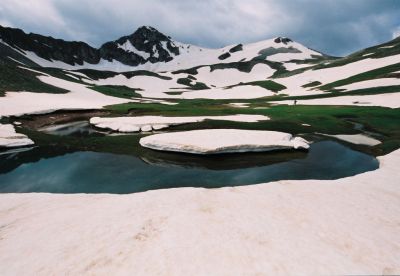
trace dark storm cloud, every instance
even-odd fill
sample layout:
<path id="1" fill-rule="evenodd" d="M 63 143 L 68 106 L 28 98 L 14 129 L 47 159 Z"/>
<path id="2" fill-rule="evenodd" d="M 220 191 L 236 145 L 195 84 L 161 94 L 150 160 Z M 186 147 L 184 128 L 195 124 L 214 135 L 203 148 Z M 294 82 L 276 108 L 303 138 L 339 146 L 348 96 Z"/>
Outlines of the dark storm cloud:
<path id="1" fill-rule="evenodd" d="M 290 0 L 285 1 L 251 0 L 205 0 L 201 1 L 189 0 L 149 0 L 145 1 L 109 0 L 30 0 L 21 1 L 2 0 L 0 4 L 0 24 L 18 27 L 30 32 L 35 32 L 71 40 L 83 40 L 95 46 L 133 32 L 140 25 L 150 25 L 180 41 L 208 47 L 220 47 L 228 44 L 253 42 L 277 36 L 288 36 L 312 48 L 334 55 L 342 55 L 366 47 L 389 40 L 395 35 L 400 33 L 400 0 Z"/>

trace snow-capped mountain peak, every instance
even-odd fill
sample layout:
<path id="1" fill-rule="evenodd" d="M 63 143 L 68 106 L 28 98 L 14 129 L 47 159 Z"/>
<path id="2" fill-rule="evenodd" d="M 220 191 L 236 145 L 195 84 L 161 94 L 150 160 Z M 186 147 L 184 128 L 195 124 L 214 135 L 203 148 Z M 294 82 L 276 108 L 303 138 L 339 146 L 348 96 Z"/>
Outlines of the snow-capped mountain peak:
<path id="1" fill-rule="evenodd" d="M 143 26 L 130 35 L 122 37 L 112 42 L 105 43 L 100 49 L 103 58 L 109 61 L 116 60 L 128 65 L 135 66 L 149 62 L 149 63 L 166 62 L 172 60 L 174 56 L 179 55 L 179 49 L 170 38 L 160 32 L 153 27 Z"/>
<path id="2" fill-rule="evenodd" d="M 34 34 L 25 34 L 22 30 L 0 27 L 0 38 L 15 49 L 22 50 L 22 54 L 40 66 L 49 67 L 56 67 L 64 69 L 77 69 L 88 68 L 101 70 L 122 71 L 129 71 L 141 69 L 156 71 L 164 71 L 184 69 L 205 65 L 224 63 L 248 62 L 255 59 L 259 61 L 285 63 L 295 60 L 311 59 L 322 55 L 286 37 L 280 37 L 249 44 L 236 44 L 217 49 L 204 48 L 175 41 L 151 26 L 142 26 L 130 35 L 123 36 L 116 40 L 105 43 L 98 50 L 82 42 L 70 42 Z"/>

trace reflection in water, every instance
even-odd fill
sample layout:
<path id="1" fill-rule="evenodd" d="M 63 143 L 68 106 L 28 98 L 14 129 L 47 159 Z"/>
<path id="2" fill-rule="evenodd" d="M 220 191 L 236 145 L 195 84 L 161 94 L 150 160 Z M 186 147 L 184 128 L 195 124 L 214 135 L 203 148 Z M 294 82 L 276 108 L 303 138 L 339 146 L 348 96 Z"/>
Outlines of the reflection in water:
<path id="1" fill-rule="evenodd" d="M 203 168 L 211 170 L 229 170 L 265 166 L 283 162 L 295 159 L 303 159 L 307 157 L 307 151 L 295 150 L 279 150 L 268 152 L 231 153 L 207 155 L 198 155 L 192 154 L 149 150 L 140 157 L 143 161 L 151 165 L 155 165 L 167 167 L 198 168 Z"/>
<path id="2" fill-rule="evenodd" d="M 47 149 L 45 154 L 38 149 L 8 157 L 0 156 L 0 192 L 41 192 L 64 193 L 130 193 L 156 189 L 176 187 L 206 187 L 210 188 L 228 186 L 245 185 L 287 179 L 336 179 L 375 169 L 379 166 L 374 157 L 352 150 L 338 143 L 330 141 L 324 141 L 313 144 L 308 153 L 302 152 L 261 153 L 240 155 L 228 154 L 221 156 L 206 157 L 163 153 L 154 155 L 148 154 L 144 157 L 149 163 L 143 162 L 140 157 L 106 153 L 84 152 L 69 153 Z"/>
<path id="3" fill-rule="evenodd" d="M 107 132 L 102 131 L 94 129 L 90 124 L 88 121 L 77 121 L 73 122 L 62 124 L 53 125 L 44 127 L 38 130 L 48 134 L 63 136 L 83 137 L 98 136 L 104 136 Z"/>

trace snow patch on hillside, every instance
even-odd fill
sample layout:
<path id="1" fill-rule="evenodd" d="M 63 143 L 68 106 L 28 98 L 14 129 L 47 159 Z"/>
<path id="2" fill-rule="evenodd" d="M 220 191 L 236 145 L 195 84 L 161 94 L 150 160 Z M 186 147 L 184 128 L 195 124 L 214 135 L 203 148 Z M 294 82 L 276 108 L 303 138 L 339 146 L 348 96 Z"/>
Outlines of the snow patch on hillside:
<path id="1" fill-rule="evenodd" d="M 335 97 L 304 100 L 297 100 L 297 105 L 338 105 L 361 106 L 377 106 L 393 108 L 400 108 L 400 93 L 388 93 L 384 94 L 368 95 L 346 96 L 339 96 Z M 284 101 L 279 101 L 271 102 L 269 103 L 278 104 L 293 105 L 295 101 L 291 100 Z"/>
<path id="2" fill-rule="evenodd" d="M 129 78 L 121 74 L 109 78 L 85 82 L 98 85 L 123 85 L 135 89 L 141 89 L 136 92 L 140 94 L 144 97 L 155 98 L 188 99 L 197 99 L 201 98 L 210 99 L 249 99 L 275 95 L 275 93 L 259 86 L 245 85 L 238 86 L 226 89 L 225 86 L 234 85 L 240 82 L 249 82 L 257 80 L 264 80 L 275 71 L 268 66 L 263 64 L 257 64 L 250 73 L 241 72 L 236 69 L 220 69 L 210 72 L 209 66 L 200 68 L 196 76 L 196 82 L 203 82 L 209 87 L 213 85 L 217 86 L 209 89 L 199 90 L 191 90 L 188 86 L 176 83 L 179 78 L 186 78 L 188 74 L 182 74 L 160 73 L 161 76 L 172 78 L 168 80 L 157 77 L 149 76 L 136 76 Z M 164 92 L 183 92 L 179 95 L 172 95 Z"/>
<path id="3" fill-rule="evenodd" d="M 49 67 L 58 68 L 66 70 L 95 69 L 93 70 L 107 71 L 122 72 L 136 70 L 137 68 L 122 63 L 114 60 L 110 61 L 103 59 L 101 59 L 99 63 L 93 64 L 85 62 L 81 65 L 76 64 L 72 65 L 56 60 L 47 60 L 40 57 L 33 52 L 27 50 L 24 55 L 29 59 L 43 67 Z"/>
<path id="4" fill-rule="evenodd" d="M 372 59 L 368 58 L 341 66 L 334 67 L 317 70 L 309 70 L 299 74 L 284 78 L 277 79 L 277 81 L 288 88 L 279 92 L 282 94 L 287 94 L 291 96 L 297 96 L 315 94 L 319 94 L 319 92 L 314 91 L 310 91 L 310 88 L 303 88 L 302 85 L 316 81 L 318 81 L 324 84 L 347 78 L 351 76 L 386 66 L 398 63 L 400 59 L 400 55 L 391 56 L 377 59 Z"/>
<path id="5" fill-rule="evenodd" d="M 250 73 L 242 72 L 236 69 L 230 69 L 232 68 L 224 69 L 218 69 L 211 72 L 211 68 L 207 66 L 201 68 L 197 70 L 199 74 L 195 75 L 197 81 L 205 83 L 209 86 L 213 85 L 217 87 L 224 87 L 237 84 L 241 82 L 249 82 L 261 80 L 265 80 L 273 74 L 276 71 L 267 65 L 263 64 L 256 64 L 252 69 Z"/>
<path id="6" fill-rule="evenodd" d="M 289 71 L 292 71 L 298 69 L 305 68 L 313 66 L 313 64 L 298 64 L 294 62 L 286 62 L 283 64 L 285 68 Z"/>
<path id="7" fill-rule="evenodd" d="M 84 85 L 78 83 L 72 82 L 49 76 L 39 76 L 38 79 L 45 83 L 71 91 L 64 94 L 37 93 L 29 92 L 7 92 L 5 96 L 0 98 L 0 116 L 20 116 L 26 114 L 40 114 L 49 113 L 58 110 L 75 110 L 96 109 L 101 108 L 107 105 L 118 104 L 128 102 L 130 100 L 107 96 L 88 88 Z"/>
<path id="8" fill-rule="evenodd" d="M 135 89 L 141 89 L 144 91 L 136 91 L 143 96 L 150 97 L 156 97 L 155 94 L 162 98 L 163 97 L 168 97 L 168 95 L 163 93 L 171 90 L 171 88 L 177 88 L 186 89 L 189 87 L 177 83 L 177 78 L 173 75 L 167 75 L 173 77 L 173 79 L 169 80 L 164 79 L 152 76 L 135 76 L 131 78 L 127 78 L 126 76 L 120 74 L 113 77 L 90 82 L 97 85 L 123 85 Z"/>
<path id="9" fill-rule="evenodd" d="M 181 95 L 168 95 L 169 98 L 188 99 L 252 99 L 266 97 L 275 95 L 275 93 L 266 89 L 262 88 L 258 86 L 246 85 L 242 85 L 240 86 L 236 86 L 228 89 L 220 88 L 215 88 L 204 90 L 196 90 L 182 93 Z"/>
<path id="10" fill-rule="evenodd" d="M 392 86 L 400 86 L 400 78 L 383 78 L 379 79 L 375 79 L 358 82 L 338 87 L 337 86 L 338 89 L 353 90 L 369 88 L 376 88 L 378 92 L 379 91 L 379 87 Z"/>

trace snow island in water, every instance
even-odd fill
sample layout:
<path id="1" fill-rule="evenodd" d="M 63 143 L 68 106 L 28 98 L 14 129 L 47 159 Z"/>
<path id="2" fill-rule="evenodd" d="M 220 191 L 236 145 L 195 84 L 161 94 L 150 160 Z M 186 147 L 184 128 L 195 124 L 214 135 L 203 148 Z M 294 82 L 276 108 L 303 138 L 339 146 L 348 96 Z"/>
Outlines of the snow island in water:
<path id="1" fill-rule="evenodd" d="M 169 151 L 196 154 L 212 154 L 227 153 L 250 152 L 258 152 L 285 149 L 309 149 L 309 142 L 300 137 L 294 137 L 290 134 L 282 132 L 270 131 L 243 130 L 233 129 L 211 129 L 209 130 L 197 130 L 159 134 L 151 135 L 140 139 L 140 145 L 147 148 L 163 151 Z"/>

